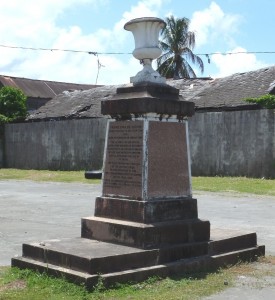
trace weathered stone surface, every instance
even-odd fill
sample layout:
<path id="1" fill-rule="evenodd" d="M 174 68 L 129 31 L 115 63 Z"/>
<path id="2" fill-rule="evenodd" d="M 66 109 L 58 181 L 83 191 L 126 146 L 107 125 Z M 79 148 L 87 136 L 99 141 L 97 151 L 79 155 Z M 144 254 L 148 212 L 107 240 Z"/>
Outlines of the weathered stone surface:
<path id="1" fill-rule="evenodd" d="M 126 116 L 130 114 L 136 115 L 140 115 L 148 113 L 155 113 L 159 115 L 175 115 L 181 118 L 188 116 L 191 117 L 194 113 L 194 102 L 183 101 L 179 95 L 179 90 L 166 85 L 162 86 L 150 84 L 152 85 L 146 85 L 131 87 L 118 88 L 116 95 L 110 99 L 102 101 L 101 106 L 101 111 L 103 115 L 109 115 L 114 116 L 118 115 L 122 116 Z"/>
<path id="2" fill-rule="evenodd" d="M 190 177 L 191 173 L 188 158 L 188 150 L 187 141 L 188 137 L 186 134 L 186 123 L 164 122 L 149 122 L 148 139 L 148 199 L 170 197 L 182 197 L 191 196 L 191 188 Z"/>
<path id="3" fill-rule="evenodd" d="M 186 129 L 186 123 L 167 122 L 142 120 L 138 121 L 120 121 L 110 122 L 107 140 L 104 171 L 102 196 L 139 200 L 160 199 L 178 197 L 191 197 L 190 168 L 188 161 L 188 153 Z"/>
<path id="4" fill-rule="evenodd" d="M 161 99 L 130 99 L 128 100 L 110 100 L 102 101 L 101 105 L 102 109 L 102 114 L 106 115 L 110 115 L 114 117 L 118 115 L 124 118 L 131 114 L 138 116 L 149 113 L 157 113 L 160 117 L 168 115 L 175 115 L 180 118 L 189 117 L 194 114 L 194 105 L 192 102 L 182 101 L 169 101 Z"/>
<path id="5" fill-rule="evenodd" d="M 156 247 L 160 247 L 182 243 L 186 243 L 208 241 L 210 237 L 210 225 L 209 221 L 199 220 L 201 219 L 182 220 L 170 221 L 147 224 L 127 221 L 96 217 L 89 217 L 85 218 L 82 218 L 81 235 L 84 238 L 97 239 L 102 241 L 118 243 L 125 245 L 142 248 L 143 249 L 148 249 Z"/>
<path id="6" fill-rule="evenodd" d="M 244 232 L 221 229 L 211 231 L 211 238 L 209 242 L 180 244 L 154 249 L 146 250 L 115 244 L 106 243 L 88 239 L 74 238 L 61 240 L 47 241 L 42 245 L 38 243 L 23 245 L 23 257 L 12 258 L 12 265 L 22 269 L 26 268 L 48 273 L 55 276 L 60 276 L 69 280 L 75 283 L 83 284 L 89 289 L 93 288 L 97 283 L 99 278 L 99 273 L 105 285 L 109 286 L 118 282 L 140 282 L 152 276 L 162 276 L 164 277 L 176 274 L 215 270 L 223 266 L 231 265 L 237 263 L 241 260 L 250 262 L 265 254 L 265 246 L 257 246 L 256 236 L 255 233 Z M 229 247 L 227 251 L 223 251 Z"/>
<path id="7" fill-rule="evenodd" d="M 30 257 L 38 261 L 66 268 L 70 268 L 75 271 L 84 272 L 89 274 L 108 273 L 112 273 L 129 269 L 145 267 L 173 261 L 179 259 L 191 257 L 208 254 L 208 242 L 190 243 L 180 244 L 161 248 L 146 250 L 126 246 L 117 244 L 111 244 L 104 242 L 95 240 L 78 238 L 70 238 L 72 239 L 54 240 L 47 241 L 42 245 L 39 243 L 23 244 L 23 257 Z"/>
<path id="8" fill-rule="evenodd" d="M 119 87 L 118 86 L 116 94 L 114 95 L 112 99 L 128 99 L 135 98 L 133 99 L 149 98 L 162 99 L 170 101 L 171 100 L 180 100 L 179 95 L 179 89 L 170 85 L 166 84 L 165 85 L 161 84 L 144 83 L 141 85 L 135 86 L 131 86 Z"/>
<path id="9" fill-rule="evenodd" d="M 255 232 L 252 233 L 250 232 L 245 233 L 241 234 L 241 231 L 235 233 L 235 236 L 228 237 L 227 239 L 223 239 L 224 233 L 222 230 L 218 230 L 214 231 L 214 237 L 212 233 L 210 237 L 214 239 L 209 242 L 209 254 L 222 253 L 224 253 L 234 251 L 237 249 L 241 249 L 250 248 L 254 247 L 257 243 L 257 236 Z"/>
<path id="10" fill-rule="evenodd" d="M 152 223 L 164 221 L 177 220 L 193 219 L 198 217 L 197 204 L 197 200 L 192 198 L 170 199 L 145 201 L 135 200 L 131 200 L 125 201 L 125 199 L 104 197 L 97 197 L 95 207 L 95 216 L 100 217 L 104 217 L 113 219 L 133 221 L 133 222 Z"/>

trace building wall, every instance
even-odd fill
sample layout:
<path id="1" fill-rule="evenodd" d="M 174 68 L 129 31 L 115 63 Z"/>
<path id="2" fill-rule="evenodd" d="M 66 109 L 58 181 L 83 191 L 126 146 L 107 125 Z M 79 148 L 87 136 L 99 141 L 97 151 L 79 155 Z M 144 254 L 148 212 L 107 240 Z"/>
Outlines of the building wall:
<path id="1" fill-rule="evenodd" d="M 197 113 L 190 119 L 189 124 L 190 147 L 192 166 L 192 175 L 197 176 L 239 176 L 275 178 L 275 110 L 254 110 L 250 111 L 215 112 Z M 9 168 L 36 169 L 63 170 L 92 170 L 101 169 L 104 146 L 107 119 L 83 119 L 81 120 L 74 120 L 10 124 L 6 125 L 5 140 L 5 166 Z"/>
<path id="2" fill-rule="evenodd" d="M 198 113 L 190 119 L 189 128 L 192 168 L 192 174 L 195 176 L 213 176 L 217 175 L 226 176 L 239 176 L 275 178 L 275 110 L 253 110 L 251 111 L 213 112 L 203 113 Z"/>
<path id="3" fill-rule="evenodd" d="M 4 166 L 4 142 L 2 137 L 1 136 L 0 134 L 0 168 L 3 168 Z"/>
<path id="4" fill-rule="evenodd" d="M 10 124 L 6 124 L 5 137 L 6 135 L 5 143 L 6 149 L 5 154 L 6 168 L 32 169 L 65 170 L 97 170 L 102 168 L 102 163 L 105 140 L 106 125 L 107 119 L 83 119 L 81 120 L 72 120 Z"/>

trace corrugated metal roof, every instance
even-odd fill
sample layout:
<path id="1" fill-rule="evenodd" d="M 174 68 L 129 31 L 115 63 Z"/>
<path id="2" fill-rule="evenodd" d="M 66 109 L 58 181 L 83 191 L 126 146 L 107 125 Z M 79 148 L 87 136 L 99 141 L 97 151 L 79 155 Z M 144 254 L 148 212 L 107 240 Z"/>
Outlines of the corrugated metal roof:
<path id="1" fill-rule="evenodd" d="M 0 75 L 0 85 L 7 86 L 15 87 L 20 89 L 24 92 L 27 97 L 44 98 L 50 99 L 63 92 L 63 91 L 86 90 L 96 87 L 97 85 L 69 83 L 41 80 L 30 79 L 10 76 Z"/>

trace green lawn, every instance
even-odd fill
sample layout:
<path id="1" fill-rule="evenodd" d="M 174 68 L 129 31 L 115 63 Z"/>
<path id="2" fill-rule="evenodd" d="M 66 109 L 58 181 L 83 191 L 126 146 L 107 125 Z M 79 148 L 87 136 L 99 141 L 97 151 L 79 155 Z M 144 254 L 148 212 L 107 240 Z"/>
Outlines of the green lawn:
<path id="1" fill-rule="evenodd" d="M 241 264 L 227 269 L 222 269 L 213 273 L 201 273 L 190 275 L 179 274 L 178 276 L 161 279 L 159 278 L 151 278 L 144 282 L 136 284 L 118 285 L 113 288 L 105 289 L 100 282 L 93 292 L 89 292 L 83 287 L 69 283 L 62 279 L 51 278 L 45 274 L 35 273 L 29 270 L 19 270 L 15 268 L 0 268 L 0 299 L 21 299 L 29 300 L 50 299 L 80 299 L 84 300 L 95 299 L 143 299 L 166 300 L 170 299 L 195 300 L 219 292 L 228 287 L 232 287 L 237 276 L 241 274 L 248 275 L 257 272 L 262 276 L 265 275 L 263 271 L 255 270 L 254 266 L 247 264 Z"/>
<path id="2" fill-rule="evenodd" d="M 254 194 L 275 196 L 275 179 L 271 180 L 263 179 L 257 179 L 242 177 L 193 177 L 192 180 L 193 190 L 201 191 L 222 192 L 231 192 L 250 193 Z M 49 171 L 43 170 L 39 171 L 35 170 L 2 169 L 1 169 L 0 170 L 0 180 L 9 179 L 23 180 L 46 181 L 71 182 L 87 183 L 91 184 L 100 182 L 100 180 L 93 180 L 85 179 L 84 175 L 84 171 Z"/>
<path id="3" fill-rule="evenodd" d="M 89 180 L 84 177 L 85 171 L 58 171 L 36 170 L 30 170 L 8 169 L 0 169 L 0 180 L 8 179 L 21 180 L 45 181 L 54 182 L 64 182 L 71 183 L 69 182 L 92 183 L 99 183 L 101 180 Z"/>
<path id="4" fill-rule="evenodd" d="M 230 192 L 249 193 L 261 195 L 266 195 L 275 196 L 275 179 L 271 180 L 263 179 L 259 179 L 243 177 L 193 177 L 192 180 L 194 190 L 208 191 L 215 192 Z"/>

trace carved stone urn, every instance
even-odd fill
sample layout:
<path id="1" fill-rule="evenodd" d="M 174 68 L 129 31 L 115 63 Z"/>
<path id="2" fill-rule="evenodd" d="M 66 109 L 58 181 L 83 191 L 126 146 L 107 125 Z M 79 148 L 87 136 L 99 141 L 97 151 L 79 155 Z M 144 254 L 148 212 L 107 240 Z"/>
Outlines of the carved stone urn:
<path id="1" fill-rule="evenodd" d="M 132 32 L 135 40 L 135 48 L 133 52 L 133 56 L 140 61 L 143 65 L 143 70 L 139 72 L 135 76 L 131 78 L 132 85 L 137 85 L 150 82 L 160 84 L 165 84 L 165 78 L 152 68 L 152 61 L 157 58 L 161 55 L 161 51 L 158 45 L 158 41 L 159 35 L 160 30 L 166 26 L 166 23 L 162 19 L 153 17 L 145 17 L 131 20 L 125 24 L 124 29 Z"/>

